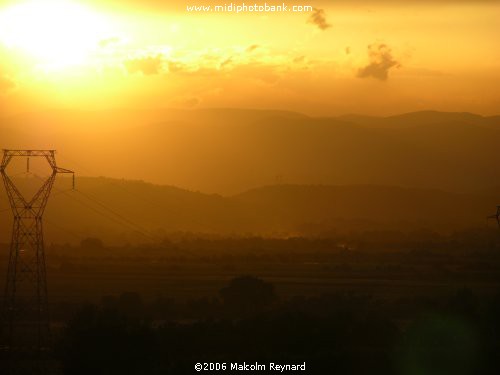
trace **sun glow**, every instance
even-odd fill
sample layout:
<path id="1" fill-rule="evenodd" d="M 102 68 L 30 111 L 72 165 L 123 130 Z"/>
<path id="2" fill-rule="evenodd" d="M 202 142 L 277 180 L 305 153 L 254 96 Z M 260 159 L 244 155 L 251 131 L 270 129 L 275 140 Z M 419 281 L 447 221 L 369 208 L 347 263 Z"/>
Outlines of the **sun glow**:
<path id="1" fill-rule="evenodd" d="M 31 1 L 11 6 L 0 11 L 0 41 L 9 48 L 14 49 L 34 59 L 37 65 L 54 70 L 58 70 L 72 66 L 86 64 L 91 55 L 99 46 L 99 41 L 109 36 L 110 30 L 110 25 L 104 17 L 88 8 L 74 2 L 58 0 Z"/>

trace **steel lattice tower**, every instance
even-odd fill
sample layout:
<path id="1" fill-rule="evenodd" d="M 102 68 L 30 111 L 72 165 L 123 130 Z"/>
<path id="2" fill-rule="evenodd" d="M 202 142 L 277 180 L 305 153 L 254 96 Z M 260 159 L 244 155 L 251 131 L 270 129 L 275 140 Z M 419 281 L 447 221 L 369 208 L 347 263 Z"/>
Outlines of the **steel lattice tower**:
<path id="1" fill-rule="evenodd" d="M 57 167 L 54 150 L 4 150 L 0 170 L 12 210 L 14 219 L 8 266 L 4 300 L 4 329 L 6 334 L 4 348 L 9 353 L 9 357 L 14 357 L 18 353 L 29 353 L 35 357 L 40 356 L 50 348 L 50 335 L 45 257 L 44 248 L 42 218 L 49 196 L 57 175 L 61 173 L 70 173 L 74 175 L 73 171 Z M 43 183 L 32 197 L 28 199 L 23 195 L 7 172 L 7 168 L 12 159 L 19 157 L 26 158 L 29 172 L 29 158 L 45 158 L 49 165 L 51 172 L 48 177 L 43 178 Z M 19 354 L 21 359 L 26 354 Z"/>

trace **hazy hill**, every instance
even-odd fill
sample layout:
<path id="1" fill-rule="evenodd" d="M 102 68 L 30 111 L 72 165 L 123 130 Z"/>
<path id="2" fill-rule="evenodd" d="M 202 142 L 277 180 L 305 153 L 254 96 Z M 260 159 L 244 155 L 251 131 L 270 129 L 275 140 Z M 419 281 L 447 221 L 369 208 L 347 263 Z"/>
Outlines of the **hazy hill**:
<path id="1" fill-rule="evenodd" d="M 60 164 L 74 169 L 81 175 L 95 176 L 102 175 L 118 178 L 145 180 L 159 184 L 181 186 L 188 189 L 223 194 L 235 194 L 251 188 L 278 183 L 344 185 L 360 184 L 434 188 L 450 191 L 466 191 L 500 185 L 498 146 L 500 142 L 500 117 L 487 117 L 466 113 L 419 112 L 383 118 L 356 116 L 344 116 L 337 118 L 314 118 L 292 112 L 226 109 L 173 110 L 159 110 L 57 111 L 20 115 L 0 121 L 1 146 L 7 148 L 54 148 L 58 150 Z"/>
<path id="2" fill-rule="evenodd" d="M 166 234 L 181 231 L 210 233 L 228 235 L 246 235 L 250 234 L 279 236 L 302 235 L 312 235 L 372 230 L 398 230 L 406 232 L 427 229 L 439 231 L 449 231 L 474 226 L 484 226 L 486 215 L 493 213 L 498 200 L 498 189 L 474 194 L 462 194 L 426 189 L 414 189 L 384 186 L 321 186 L 277 185 L 251 190 L 238 195 L 225 197 L 194 192 L 168 186 L 159 186 L 137 181 L 116 180 L 107 178 L 77 178 L 77 191 L 72 191 L 70 179 L 60 177 L 47 207 L 45 225 L 48 242 L 77 242 L 88 236 L 100 237 L 109 243 L 160 241 Z M 6 197 L 2 187 L 0 191 L 0 242 L 8 242 L 11 230 L 11 214 L 7 209 Z M 19 178 L 15 181 L 24 189 L 27 185 L 41 181 L 31 178 Z"/>
<path id="3" fill-rule="evenodd" d="M 364 185 L 342 186 L 320 186 L 276 185 L 252 190 L 232 197 L 241 204 L 244 211 L 251 212 L 262 220 L 265 226 L 284 229 L 286 224 L 291 228 L 296 228 L 301 231 L 317 231 L 335 229 L 340 231 L 367 230 L 387 230 L 391 229 L 409 231 L 425 228 L 439 231 L 457 229 L 469 226 L 484 226 L 486 213 L 493 213 L 498 192 L 487 192 L 472 194 L 451 193 L 439 190 Z"/>
<path id="4" fill-rule="evenodd" d="M 465 112 L 449 112 L 427 111 L 420 111 L 418 112 L 409 113 L 386 117 L 379 117 L 354 115 L 348 115 L 340 116 L 339 119 L 361 125 L 370 126 L 392 128 L 396 128 L 418 126 L 422 125 L 427 126 L 441 123 L 458 122 L 465 122 L 473 125 L 486 126 L 493 126 L 500 127 L 500 117 L 496 116 L 484 117 L 476 114 Z"/>

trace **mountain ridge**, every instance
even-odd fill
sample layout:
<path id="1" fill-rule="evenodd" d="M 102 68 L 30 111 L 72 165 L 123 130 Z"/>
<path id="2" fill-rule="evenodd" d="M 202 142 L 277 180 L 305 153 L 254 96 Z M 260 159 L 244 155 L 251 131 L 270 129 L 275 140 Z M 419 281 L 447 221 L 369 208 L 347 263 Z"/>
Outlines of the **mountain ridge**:
<path id="1" fill-rule="evenodd" d="M 499 200 L 498 190 L 485 191 L 476 193 L 456 193 L 439 190 L 389 186 L 357 185 L 345 186 L 284 184 L 265 186 L 229 196 L 202 193 L 171 186 L 162 186 L 144 182 L 104 178 L 78 177 L 75 191 L 71 190 L 70 178 L 62 178 L 58 180 L 46 210 L 46 239 L 51 242 L 78 242 L 87 237 L 98 237 L 109 243 L 157 242 L 172 233 L 180 232 L 205 233 L 228 236 L 254 235 L 275 237 L 284 236 L 317 236 L 368 231 L 372 230 L 409 232 L 423 229 L 445 233 L 472 227 L 484 226 L 486 216 L 492 213 Z M 0 242 L 8 242 L 12 219 L 3 186 L 0 191 Z M 15 182 L 22 185 L 35 179 L 19 179 Z"/>
<path id="2" fill-rule="evenodd" d="M 53 112 L 0 122 L 3 148 L 46 148 L 57 149 L 61 164 L 91 176 L 105 175 L 110 177 L 143 180 L 165 185 L 185 186 L 189 189 L 229 195 L 251 188 L 280 182 L 303 184 L 351 185 L 356 184 L 391 185 L 438 188 L 449 191 L 468 191 L 500 185 L 500 175 L 496 173 L 498 163 L 497 146 L 500 142 L 500 116 L 487 117 L 466 113 L 425 111 L 382 118 L 367 117 L 360 121 L 347 122 L 345 117 L 313 117 L 292 112 L 267 110 L 231 109 L 166 110 L 156 111 L 143 110 L 76 111 Z"/>

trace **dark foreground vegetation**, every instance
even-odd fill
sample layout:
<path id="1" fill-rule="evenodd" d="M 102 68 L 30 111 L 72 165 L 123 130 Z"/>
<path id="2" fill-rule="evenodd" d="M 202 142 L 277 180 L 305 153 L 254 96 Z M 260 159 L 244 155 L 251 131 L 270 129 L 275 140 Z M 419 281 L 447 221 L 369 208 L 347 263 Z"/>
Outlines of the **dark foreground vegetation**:
<path id="1" fill-rule="evenodd" d="M 306 364 L 306 371 L 289 371 L 285 373 L 330 374 L 454 374 L 499 374 L 500 328 L 500 236 L 496 230 L 464 232 L 445 237 L 429 232 L 399 236 L 394 233 L 365 233 L 350 237 L 319 239 L 210 238 L 183 234 L 157 245 L 110 247 L 95 238 L 85 239 L 79 246 L 53 245 L 48 250 L 54 356 L 62 372 L 69 375 L 160 374 L 195 374 L 195 363 L 253 363 Z M 224 371 L 204 371 L 200 373 L 240 373 L 228 370 Z"/>
<path id="2" fill-rule="evenodd" d="M 116 302 L 85 306 L 78 310 L 59 337 L 57 351 L 66 374 L 193 374 L 196 362 L 218 363 L 307 363 L 307 373 L 388 374 L 494 374 L 498 372 L 500 296 L 481 299 L 467 289 L 459 290 L 444 300 L 412 300 L 411 312 L 397 303 L 381 304 L 368 296 L 353 295 L 348 293 L 305 298 L 301 297 L 275 303 L 268 292 L 258 291 L 262 286 L 258 279 L 247 278 L 254 283 L 254 291 L 232 281 L 233 287 L 239 288 L 241 303 L 229 298 L 221 291 L 221 301 L 214 301 L 185 306 L 191 319 L 173 319 L 172 305 L 157 303 L 145 307 L 137 295 L 123 294 Z M 154 320 L 152 315 L 163 316 L 165 320 Z"/>

